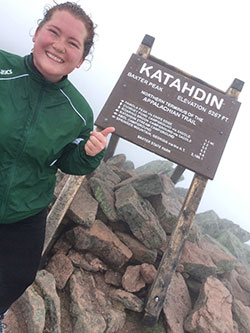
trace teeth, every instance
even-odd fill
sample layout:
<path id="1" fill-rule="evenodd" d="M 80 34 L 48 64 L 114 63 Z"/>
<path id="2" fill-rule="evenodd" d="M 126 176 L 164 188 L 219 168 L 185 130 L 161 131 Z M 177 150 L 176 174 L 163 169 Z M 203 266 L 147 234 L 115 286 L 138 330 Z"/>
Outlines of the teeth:
<path id="1" fill-rule="evenodd" d="M 53 60 L 60 63 L 63 63 L 63 60 L 54 56 L 50 53 L 47 52 L 47 56 Z"/>

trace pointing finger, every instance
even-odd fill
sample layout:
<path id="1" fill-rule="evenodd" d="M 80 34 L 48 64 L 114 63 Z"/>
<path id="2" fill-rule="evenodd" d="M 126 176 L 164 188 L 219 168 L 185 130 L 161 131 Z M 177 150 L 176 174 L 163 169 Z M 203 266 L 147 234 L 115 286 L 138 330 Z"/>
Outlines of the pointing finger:
<path id="1" fill-rule="evenodd" d="M 113 127 L 109 127 L 105 128 L 105 129 L 101 131 L 102 135 L 106 136 L 105 137 L 109 134 L 114 132 L 115 130 L 115 128 Z"/>

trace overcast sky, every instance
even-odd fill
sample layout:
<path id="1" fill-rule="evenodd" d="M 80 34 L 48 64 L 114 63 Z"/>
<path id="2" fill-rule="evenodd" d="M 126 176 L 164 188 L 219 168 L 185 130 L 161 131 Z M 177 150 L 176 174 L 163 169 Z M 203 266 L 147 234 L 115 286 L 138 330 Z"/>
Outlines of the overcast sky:
<path id="1" fill-rule="evenodd" d="M 249 65 L 250 53 L 248 44 L 250 27 L 248 1 L 242 0 L 235 1 L 229 0 L 157 0 L 153 1 L 149 0 L 140 1 L 130 0 L 125 1 L 109 0 L 83 0 L 77 1 L 87 12 L 98 26 L 94 54 L 90 69 L 88 64 L 77 70 L 70 76 L 71 80 L 91 104 L 96 118 L 97 117 L 132 53 L 136 52 L 145 34 L 155 37 L 155 42 L 152 49 L 151 54 L 184 71 L 205 81 L 225 92 L 235 78 L 245 81 L 245 85 L 239 99 L 242 104 L 214 180 L 208 183 L 199 208 L 199 212 L 213 209 L 222 218 L 228 218 L 250 232 L 249 159 L 250 89 L 249 91 L 250 72 Z M 1 15 L 0 26 L 0 48 L 23 56 L 32 50 L 31 36 L 35 31 L 38 19 L 43 18 L 43 10 L 46 4 L 52 4 L 54 1 L 32 0 L 0 0 L 0 11 Z M 121 139 L 116 153 L 124 153 L 138 166 L 159 157 Z M 183 186 L 189 187 L 194 172 L 186 171 Z"/>

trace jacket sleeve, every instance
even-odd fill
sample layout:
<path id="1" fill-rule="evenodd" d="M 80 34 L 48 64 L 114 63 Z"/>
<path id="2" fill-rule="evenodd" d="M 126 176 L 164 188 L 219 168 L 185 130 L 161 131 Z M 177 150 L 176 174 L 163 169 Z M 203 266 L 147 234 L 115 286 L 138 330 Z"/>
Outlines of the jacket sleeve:
<path id="1" fill-rule="evenodd" d="M 95 156 L 90 156 L 86 155 L 84 147 L 86 142 L 82 141 L 78 144 L 72 143 L 66 146 L 64 152 L 60 158 L 59 158 L 55 164 L 55 166 L 65 173 L 75 175 L 86 175 L 94 171 L 99 165 L 105 154 L 106 149 L 105 149 Z"/>
<path id="2" fill-rule="evenodd" d="M 84 147 L 88 139 L 89 139 L 90 133 L 93 129 L 93 121 L 87 121 L 91 125 L 86 128 L 82 132 L 78 137 L 78 139 L 71 143 L 67 145 L 64 149 L 62 154 L 55 164 L 55 166 L 65 173 L 75 175 L 86 175 L 94 171 L 98 167 L 106 152 L 106 148 L 104 149 L 98 154 L 92 157 L 87 155 Z"/>

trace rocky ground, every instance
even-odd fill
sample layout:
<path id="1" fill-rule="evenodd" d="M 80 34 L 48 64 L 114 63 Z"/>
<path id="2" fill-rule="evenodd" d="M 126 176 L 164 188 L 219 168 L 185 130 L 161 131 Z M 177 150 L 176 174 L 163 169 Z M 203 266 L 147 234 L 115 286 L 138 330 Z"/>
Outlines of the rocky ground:
<path id="1" fill-rule="evenodd" d="M 175 226 L 187 191 L 174 185 L 169 177 L 173 170 L 170 162 L 156 161 L 135 170 L 132 162 L 126 161 L 125 155 L 118 155 L 103 164 L 90 176 L 86 177 L 68 211 L 53 246 L 44 261 L 34 283 L 12 307 L 4 320 L 8 324 L 7 333 L 61 333 L 100 333 L 104 332 L 133 333 L 166 333 L 198 332 L 205 333 L 246 333 L 250 331 L 250 247 L 243 243 L 250 239 L 250 234 L 231 221 L 219 218 L 213 210 L 197 215 L 168 290 L 162 312 L 158 322 L 154 327 L 145 326 L 142 319 L 149 289 L 155 277 L 162 255 L 166 249 Z M 55 199 L 67 180 L 67 176 L 59 173 Z"/>

